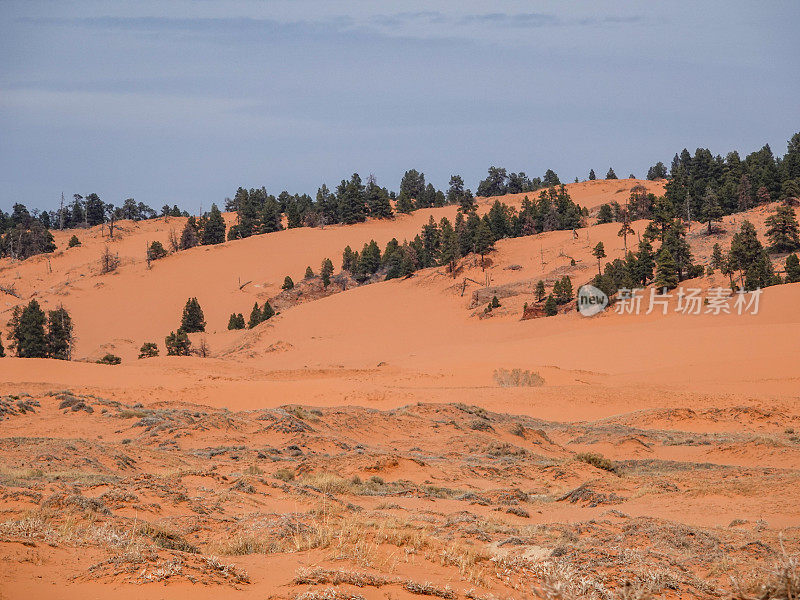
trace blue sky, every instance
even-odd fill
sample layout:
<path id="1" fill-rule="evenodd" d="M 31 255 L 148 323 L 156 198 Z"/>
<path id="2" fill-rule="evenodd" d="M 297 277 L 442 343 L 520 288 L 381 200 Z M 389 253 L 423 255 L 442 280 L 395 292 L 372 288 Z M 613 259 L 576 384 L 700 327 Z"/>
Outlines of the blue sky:
<path id="1" fill-rule="evenodd" d="M 97 192 L 107 202 L 120 203 L 129 196 L 155 207 L 176 203 L 192 211 L 220 202 L 241 186 L 312 193 L 324 182 L 332 187 L 353 172 L 374 173 L 381 184 L 396 190 L 404 170 L 416 168 L 438 187 L 445 187 L 451 174 L 460 173 L 473 190 L 491 164 L 539 177 L 550 167 L 564 179 L 585 178 L 590 167 L 602 176 L 611 165 L 619 176 L 644 175 L 648 167 L 684 148 L 708 147 L 715 153 L 756 150 L 767 141 L 781 155 L 790 136 L 800 129 L 800 2 L 699 2 L 630 3 L 618 2 L 416 2 L 315 0 L 213 2 L 208 0 L 147 2 L 0 0 L 0 209 L 20 201 L 31 207 L 54 208 L 62 194 Z"/>

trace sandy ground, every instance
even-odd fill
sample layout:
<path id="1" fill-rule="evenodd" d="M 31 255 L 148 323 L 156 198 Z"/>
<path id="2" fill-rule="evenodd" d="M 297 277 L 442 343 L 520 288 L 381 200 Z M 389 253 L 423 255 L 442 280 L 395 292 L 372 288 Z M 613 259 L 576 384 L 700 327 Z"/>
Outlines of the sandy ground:
<path id="1" fill-rule="evenodd" d="M 278 316 L 252 330 L 227 332 L 228 315 L 278 295 L 285 274 L 299 281 L 304 270 L 330 256 L 338 268 L 343 247 L 412 237 L 430 216 L 454 218 L 454 207 L 420 211 L 391 221 L 287 231 L 176 253 L 146 268 L 146 244 L 183 228 L 183 218 L 122 224 L 113 241 L 99 228 L 77 232 L 83 246 L 15 263 L 0 261 L 0 283 L 15 285 L 19 297 L 0 296 L 0 324 L 13 306 L 34 296 L 47 308 L 63 303 L 76 319 L 76 361 L 0 359 L 0 598 L 293 598 L 309 592 L 307 599 L 410 598 L 530 598 L 543 582 L 564 581 L 574 596 L 612 598 L 625 583 L 662 598 L 728 594 L 731 575 L 751 585 L 786 551 L 799 551 L 800 371 L 800 283 L 773 287 L 762 293 L 758 314 L 604 314 L 589 319 L 572 312 L 551 318 L 520 321 L 523 302 L 531 302 L 534 283 L 569 275 L 577 288 L 597 271 L 590 249 L 601 239 L 611 260 L 625 252 L 616 223 L 499 242 L 484 271 L 473 257 L 462 260 L 455 278 L 441 269 L 427 269 L 406 280 L 369 284 L 283 308 Z M 208 322 L 205 338 L 211 357 L 164 357 L 163 337 L 178 326 L 182 307 L 190 295 L 198 297 Z M 620 179 L 568 185 L 573 200 L 592 209 L 615 199 L 623 204 L 634 181 Z M 714 241 L 726 248 L 742 214 L 709 238 L 697 223 L 688 236 L 698 263 L 707 264 Z M 532 370 L 542 377 L 541 386 L 506 385 L 501 370 Z M 107 244 L 123 261 L 116 274 L 100 275 L 97 259 Z M 162 357 L 136 360 L 138 348 L 145 340 L 159 343 Z M 719 274 L 684 283 L 706 291 L 727 281 Z M 124 358 L 120 366 L 97 365 L 92 361 L 109 350 Z M 768 206 L 746 215 L 762 232 Z M 482 307 L 496 294 L 502 305 L 485 318 Z M 58 248 L 75 232 L 55 232 Z M 657 194 L 661 183 L 642 182 Z M 503 198 L 519 205 L 523 195 Z"/>

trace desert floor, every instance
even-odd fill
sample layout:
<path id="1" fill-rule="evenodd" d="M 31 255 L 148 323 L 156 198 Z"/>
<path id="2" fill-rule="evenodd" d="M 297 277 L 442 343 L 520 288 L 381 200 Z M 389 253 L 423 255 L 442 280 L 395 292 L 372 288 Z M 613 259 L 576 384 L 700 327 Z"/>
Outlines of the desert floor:
<path id="1" fill-rule="evenodd" d="M 83 245 L 21 262 L 0 260 L 0 283 L 17 295 L 0 293 L 0 323 L 4 329 L 12 308 L 35 297 L 46 309 L 63 304 L 75 319 L 75 361 L 0 358 L 0 598 L 277 598 L 313 600 L 401 599 L 432 595 L 447 599 L 615 597 L 728 597 L 736 584 L 748 589 L 769 577 L 773 565 L 800 550 L 800 283 L 770 287 L 761 294 L 758 314 L 680 314 L 675 305 L 643 314 L 604 313 L 588 319 L 571 310 L 552 318 L 519 319 L 539 279 L 551 284 L 566 274 L 578 288 L 598 271 L 590 249 L 602 239 L 610 260 L 625 254 L 618 223 L 499 241 L 482 269 L 479 258 L 463 258 L 454 278 L 442 268 L 421 271 L 407 279 L 353 286 L 340 277 L 325 291 L 317 278 L 303 281 L 304 270 L 330 256 L 339 271 L 343 246 L 412 238 L 429 218 L 455 217 L 454 206 L 356 225 L 295 229 L 175 253 L 147 266 L 145 246 L 183 228 L 182 218 L 122 223 L 110 241 L 104 228 L 54 233 L 60 250 L 75 232 Z M 191 341 L 209 347 L 209 357 L 164 357 L 164 336 L 177 328 L 186 298 L 197 296 L 209 325 Z M 714 242 L 726 247 L 744 217 L 763 231 L 769 206 L 727 218 L 714 236 L 695 223 L 688 236 L 697 263 L 708 264 Z M 571 197 L 594 213 L 602 202 L 626 200 L 634 180 L 569 184 Z M 228 317 L 269 298 L 280 314 L 252 330 L 227 331 Z M 98 259 L 106 246 L 122 260 L 116 273 L 100 274 Z M 719 273 L 683 283 L 707 292 L 728 282 Z M 146 341 L 158 342 L 162 357 L 137 360 L 138 348 Z M 539 373 L 533 385 L 517 385 L 513 369 Z M 119 366 L 95 364 L 108 351 L 123 357 Z M 299 282 L 294 294 L 280 293 L 285 274 Z M 495 294 L 502 305 L 486 316 L 483 309 Z M 659 193 L 662 183 L 640 182 Z M 519 206 L 523 195 L 502 198 Z"/>

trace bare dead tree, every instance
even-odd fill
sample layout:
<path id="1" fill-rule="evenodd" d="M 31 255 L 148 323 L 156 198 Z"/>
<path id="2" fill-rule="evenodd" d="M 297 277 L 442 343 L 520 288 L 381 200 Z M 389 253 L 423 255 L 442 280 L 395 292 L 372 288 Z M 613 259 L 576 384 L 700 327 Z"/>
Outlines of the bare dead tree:
<path id="1" fill-rule="evenodd" d="M 111 252 L 107 245 L 100 259 L 101 267 L 101 273 L 106 274 L 114 271 L 118 268 L 119 264 L 119 256 Z"/>
<path id="2" fill-rule="evenodd" d="M 168 242 L 170 246 L 171 251 L 174 253 L 180 250 L 180 241 L 176 232 L 174 228 L 170 228 L 168 235 Z"/>

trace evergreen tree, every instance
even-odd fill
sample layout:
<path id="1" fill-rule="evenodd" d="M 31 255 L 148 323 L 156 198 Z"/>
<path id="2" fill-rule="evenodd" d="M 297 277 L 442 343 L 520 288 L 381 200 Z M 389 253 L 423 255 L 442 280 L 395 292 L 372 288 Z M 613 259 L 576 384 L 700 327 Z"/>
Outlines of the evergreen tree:
<path id="1" fill-rule="evenodd" d="M 558 304 L 565 304 L 572 300 L 573 296 L 573 286 L 570 277 L 566 275 L 557 283 L 560 283 L 558 293 L 554 291 L 555 299 Z"/>
<path id="2" fill-rule="evenodd" d="M 791 254 L 786 258 L 785 265 L 785 270 L 786 274 L 785 281 L 787 283 L 795 283 L 800 282 L 800 260 L 797 254 Z"/>
<path id="3" fill-rule="evenodd" d="M 245 328 L 245 323 L 243 315 L 240 313 L 232 313 L 229 318 L 228 330 L 239 330 Z"/>
<path id="4" fill-rule="evenodd" d="M 321 275 L 324 288 L 327 288 L 331 281 L 331 277 L 334 271 L 334 266 L 331 259 L 327 258 L 322 261 L 320 275 Z M 378 248 L 376 243 L 372 240 L 371 244 L 374 245 L 374 249 L 377 250 L 378 262 L 380 264 L 380 251 Z"/>
<path id="5" fill-rule="evenodd" d="M 401 213 L 405 214 L 409 214 L 413 211 L 414 207 L 411 197 L 405 192 L 401 191 L 397 198 L 396 203 L 396 210 Z"/>
<path id="6" fill-rule="evenodd" d="M 492 309 L 499 308 L 501 305 L 497 296 L 495 295 L 494 294 L 491 301 L 490 306 Z"/>
<path id="7" fill-rule="evenodd" d="M 264 304 L 262 311 L 262 315 L 261 320 L 266 321 L 274 316 L 275 312 L 267 299 Z"/>
<path id="8" fill-rule="evenodd" d="M 141 359 L 155 357 L 159 356 L 159 351 L 157 345 L 152 342 L 146 342 L 141 346 L 138 358 Z"/>
<path id="9" fill-rule="evenodd" d="M 410 200 L 418 201 L 422 198 L 426 186 L 424 173 L 417 172 L 414 168 L 405 172 L 403 178 L 401 179 L 399 191 L 400 195 L 404 195 Z"/>
<path id="10" fill-rule="evenodd" d="M 199 242 L 198 226 L 195 218 L 193 216 L 188 218 L 186 224 L 185 224 L 180 237 L 179 246 L 182 251 L 197 246 Z"/>
<path id="11" fill-rule="evenodd" d="M 177 332 L 171 332 L 165 339 L 165 344 L 168 356 L 189 356 L 191 352 L 191 343 L 186 332 L 178 328 Z"/>
<path id="12" fill-rule="evenodd" d="M 352 224 L 364 221 L 366 217 L 366 210 L 364 193 L 365 193 L 360 176 L 355 172 L 349 181 L 343 180 L 339 187 L 338 193 L 339 211 L 342 222 L 346 224 Z"/>
<path id="13" fill-rule="evenodd" d="M 669 250 L 663 248 L 658 254 L 656 261 L 656 267 L 655 286 L 659 289 L 672 289 L 678 286 L 678 277 L 677 266 Z"/>
<path id="14" fill-rule="evenodd" d="M 546 292 L 544 282 L 541 280 L 539 280 L 536 285 L 535 294 L 536 294 L 537 302 L 541 302 L 544 297 Z"/>
<path id="15" fill-rule="evenodd" d="M 273 196 L 264 194 L 263 205 L 261 211 L 261 225 L 260 229 L 261 233 L 272 233 L 283 229 L 280 205 Z"/>
<path id="16" fill-rule="evenodd" d="M 294 283 L 290 276 L 287 275 L 284 280 L 284 282 L 282 286 L 282 289 L 288 291 L 288 290 L 292 290 L 294 287 Z"/>
<path id="17" fill-rule="evenodd" d="M 724 259 L 720 245 L 716 242 L 712 248 L 712 252 L 710 264 L 712 268 L 717 269 L 722 269 Z"/>
<path id="18" fill-rule="evenodd" d="M 89 226 L 93 226 L 101 224 L 105 222 L 105 206 L 97 194 L 93 193 L 85 197 L 86 215 L 86 221 Z"/>
<path id="19" fill-rule="evenodd" d="M 252 329 L 262 322 L 263 317 L 263 313 L 259 307 L 257 302 L 255 302 L 249 318 L 248 324 L 248 328 Z"/>
<path id="20" fill-rule="evenodd" d="M 780 278 L 776 276 L 767 252 L 763 250 L 756 259 L 746 270 L 744 276 L 744 284 L 745 290 L 753 290 L 758 288 L 762 288 L 781 283 Z"/>
<path id="21" fill-rule="evenodd" d="M 589 175 L 588 178 L 590 180 L 596 180 L 596 175 L 593 169 L 590 169 Z"/>
<path id="22" fill-rule="evenodd" d="M 609 169 L 605 178 L 607 180 L 613 180 L 618 179 L 613 169 L 614 168 L 609 168 Z"/>
<path id="23" fill-rule="evenodd" d="M 627 254 L 627 239 L 628 235 L 632 235 L 635 233 L 631 225 L 630 216 L 628 210 L 622 210 L 622 225 L 618 233 L 618 237 L 623 237 L 624 241 L 624 249 Z"/>
<path id="24" fill-rule="evenodd" d="M 602 276 L 601 265 L 601 260 L 606 257 L 603 241 L 599 241 L 592 251 L 592 255 L 597 259 L 598 263 L 598 274 Z"/>
<path id="25" fill-rule="evenodd" d="M 76 235 L 72 235 L 68 243 L 68 248 L 77 247 L 77 246 L 81 246 L 81 242 L 80 241 Z"/>
<path id="26" fill-rule="evenodd" d="M 651 243 L 647 239 L 642 239 L 638 246 L 638 252 L 636 257 L 635 270 L 634 276 L 637 282 L 642 285 L 646 285 L 648 281 L 652 279 L 654 275 L 655 261 L 655 257 Z"/>
<path id="27" fill-rule="evenodd" d="M 451 274 L 455 277 L 455 273 L 456 263 L 460 257 L 458 238 L 455 231 L 446 218 L 442 218 L 441 237 L 440 260 L 442 264 L 447 266 Z"/>
<path id="28" fill-rule="evenodd" d="M 733 270 L 739 270 L 742 278 L 747 270 L 756 269 L 756 265 L 760 260 L 764 250 L 762 245 L 758 238 L 756 230 L 752 223 L 745 220 L 740 227 L 740 231 L 734 234 L 731 242 L 730 255 L 730 265 Z"/>
<path id="29" fill-rule="evenodd" d="M 350 273 L 354 273 L 357 267 L 358 255 L 353 251 L 349 245 L 344 248 L 342 259 L 342 270 L 350 271 Z"/>
<path id="30" fill-rule="evenodd" d="M 708 231 L 708 235 L 712 235 L 712 226 L 714 222 L 721 221 L 723 215 L 723 211 L 717 198 L 717 195 L 709 184 L 706 189 L 702 206 L 701 213 L 703 222 L 707 223 Z"/>
<path id="31" fill-rule="evenodd" d="M 305 279 L 313 278 L 315 275 L 313 271 L 310 266 L 307 266 L 304 276 Z"/>
<path id="32" fill-rule="evenodd" d="M 188 299 L 186 304 L 183 310 L 180 329 L 188 333 L 201 332 L 205 331 L 205 327 L 206 323 L 204 319 L 204 315 L 197 299 L 194 297 Z"/>
<path id="33" fill-rule="evenodd" d="M 381 255 L 379 247 L 375 241 L 371 240 L 368 244 L 365 244 L 359 257 L 356 269 L 357 279 L 363 280 L 377 272 L 381 265 Z M 332 264 L 330 270 L 332 274 Z"/>
<path id="34" fill-rule="evenodd" d="M 598 214 L 598 219 L 597 224 L 602 224 L 611 223 L 614 219 L 612 210 L 610 204 L 605 203 L 600 206 Z"/>
<path id="35" fill-rule="evenodd" d="M 2 341 L 2 336 L 0 333 L 0 358 L 5 357 L 5 350 Z"/>
<path id="36" fill-rule="evenodd" d="M 370 175 L 368 179 L 365 192 L 367 208 L 370 216 L 374 218 L 392 218 L 393 214 L 389 198 L 389 194 L 387 189 L 378 186 L 374 176 Z"/>
<path id="37" fill-rule="evenodd" d="M 225 233 L 226 229 L 223 217 L 216 204 L 212 204 L 211 210 L 203 228 L 203 233 L 202 242 L 204 245 L 219 244 L 225 242 Z"/>
<path id="38" fill-rule="evenodd" d="M 488 219 L 483 218 L 477 228 L 475 236 L 475 252 L 481 256 L 481 262 L 482 270 L 484 267 L 484 257 L 494 246 L 495 241 L 494 236 L 488 222 Z"/>
<path id="39" fill-rule="evenodd" d="M 553 316 L 557 315 L 558 310 L 557 303 L 552 294 L 547 296 L 547 299 L 544 305 L 545 316 Z"/>
<path id="40" fill-rule="evenodd" d="M 150 245 L 147 250 L 147 260 L 152 261 L 157 260 L 167 256 L 167 251 L 159 241 L 153 241 Z"/>
<path id="41" fill-rule="evenodd" d="M 36 300 L 32 299 L 27 306 L 18 313 L 12 315 L 12 325 L 11 337 L 14 341 L 17 356 L 21 358 L 46 358 L 48 354 L 47 340 L 45 331 L 46 317 Z"/>
<path id="42" fill-rule="evenodd" d="M 73 324 L 70 316 L 66 309 L 61 307 L 48 313 L 47 353 L 49 357 L 62 360 L 70 360 L 72 355 L 73 335 Z"/>
<path id="43" fill-rule="evenodd" d="M 792 252 L 800 248 L 800 228 L 793 208 L 787 204 L 781 204 L 777 208 L 775 213 L 771 215 L 766 219 L 767 231 L 766 233 L 771 243 L 770 247 L 770 251 L 775 252 Z"/>

